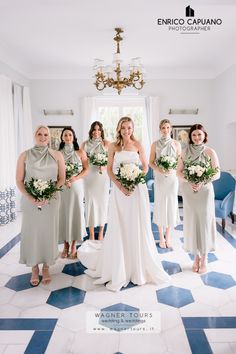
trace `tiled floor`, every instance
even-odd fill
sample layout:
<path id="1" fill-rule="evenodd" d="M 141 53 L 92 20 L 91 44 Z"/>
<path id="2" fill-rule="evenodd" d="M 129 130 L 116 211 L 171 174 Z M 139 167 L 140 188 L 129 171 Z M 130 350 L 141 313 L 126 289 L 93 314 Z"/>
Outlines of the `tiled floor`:
<path id="1" fill-rule="evenodd" d="M 9 354 L 32 353 L 65 354 L 69 353 L 86 354 L 112 354 L 116 353 L 131 354 L 191 354 L 236 354 L 236 226 L 228 218 L 225 234 L 221 233 L 221 228 L 218 223 L 217 252 L 209 254 L 209 270 L 207 274 L 201 275 L 191 272 L 192 257 L 182 250 L 183 238 L 182 224 L 173 231 L 173 250 L 164 250 L 157 247 L 164 268 L 171 276 L 172 283 L 158 286 L 151 284 L 140 287 L 129 284 L 128 288 L 116 293 L 110 292 L 103 286 L 95 286 L 90 278 L 84 274 L 84 268 L 79 262 L 59 259 L 51 269 L 52 281 L 47 287 L 41 284 L 34 289 L 29 285 L 30 269 L 18 263 L 19 254 L 21 214 L 19 214 L 16 222 L 0 228 L 0 353 Z M 158 239 L 157 227 L 153 225 L 154 238 Z M 123 316 L 123 324 L 117 319 Z"/>

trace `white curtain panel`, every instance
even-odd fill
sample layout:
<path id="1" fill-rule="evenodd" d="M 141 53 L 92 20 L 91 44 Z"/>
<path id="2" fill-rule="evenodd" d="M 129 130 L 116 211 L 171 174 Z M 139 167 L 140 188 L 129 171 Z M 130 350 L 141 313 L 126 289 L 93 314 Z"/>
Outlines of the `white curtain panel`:
<path id="1" fill-rule="evenodd" d="M 1 168 L 0 179 L 0 225 L 4 225 L 16 219 L 15 202 L 15 173 L 16 165 L 14 124 L 13 113 L 12 88 L 12 83 L 10 79 L 0 74 L 0 164 Z"/>
<path id="2" fill-rule="evenodd" d="M 21 150 L 26 150 L 30 148 L 34 145 L 33 133 L 32 120 L 31 107 L 30 94 L 29 87 L 23 87 L 23 124 L 24 140 L 23 149 Z"/>
<path id="3" fill-rule="evenodd" d="M 14 83 L 13 90 L 13 102 L 14 118 L 15 134 L 15 138 L 16 156 L 19 157 L 20 153 L 32 147 L 33 143 L 32 121 L 31 112 L 30 98 L 29 93 L 29 87 L 22 87 Z M 16 208 L 19 212 L 20 208 L 20 202 L 21 196 L 20 192 L 16 189 Z"/>
<path id="4" fill-rule="evenodd" d="M 156 140 L 158 139 L 159 135 L 160 112 L 160 98 L 158 97 L 153 97 L 149 96 L 151 97 L 146 97 L 146 103 L 147 121 L 149 137 L 151 143 Z"/>
<path id="5" fill-rule="evenodd" d="M 88 133 L 92 122 L 96 120 L 97 120 L 96 105 L 96 99 L 93 97 L 82 97 L 80 101 L 80 114 L 81 116 L 79 120 L 78 139 L 80 141 L 84 141 L 88 139 Z"/>

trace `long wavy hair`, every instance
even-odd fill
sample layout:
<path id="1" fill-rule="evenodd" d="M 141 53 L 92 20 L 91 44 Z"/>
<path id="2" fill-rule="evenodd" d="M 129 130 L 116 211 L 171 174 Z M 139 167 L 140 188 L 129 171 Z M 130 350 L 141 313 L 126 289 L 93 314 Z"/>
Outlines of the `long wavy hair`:
<path id="1" fill-rule="evenodd" d="M 99 126 L 101 133 L 101 137 L 103 141 L 104 139 L 104 132 L 103 125 L 102 123 L 98 121 L 94 121 L 91 125 L 89 132 L 89 137 L 91 140 L 93 136 L 92 135 L 93 132 L 97 124 Z"/>
<path id="2" fill-rule="evenodd" d="M 122 148 L 123 144 L 123 139 L 121 135 L 121 128 L 123 123 L 126 122 L 130 122 L 132 125 L 134 131 L 134 125 L 133 120 L 129 117 L 122 117 L 118 122 L 116 130 L 116 136 L 115 145 L 116 145 Z M 136 140 L 133 134 L 133 132 L 130 138 L 134 141 Z"/>
<path id="3" fill-rule="evenodd" d="M 48 146 L 51 147 L 51 136 L 49 127 L 45 125 L 40 125 L 38 126 L 37 126 L 34 132 L 34 138 L 36 138 L 36 136 L 39 130 L 42 128 L 46 129 L 48 133 L 48 137 L 49 141 Z"/>
<path id="4" fill-rule="evenodd" d="M 67 130 L 71 131 L 73 135 L 73 142 L 74 150 L 79 150 L 79 144 L 78 144 L 76 135 L 74 130 L 70 127 L 67 127 L 63 128 L 63 129 L 61 133 L 60 139 L 61 141 L 59 146 L 59 150 L 62 150 L 64 148 L 65 144 L 65 142 L 63 140 L 63 133 Z"/>
<path id="5" fill-rule="evenodd" d="M 202 126 L 204 125 L 199 124 L 195 124 L 190 128 L 189 135 L 189 142 L 190 144 L 194 144 L 194 142 L 192 140 L 192 132 L 195 130 L 201 130 L 205 135 L 205 139 L 204 137 L 203 143 L 206 143 L 208 140 L 208 135 L 204 127 Z"/>

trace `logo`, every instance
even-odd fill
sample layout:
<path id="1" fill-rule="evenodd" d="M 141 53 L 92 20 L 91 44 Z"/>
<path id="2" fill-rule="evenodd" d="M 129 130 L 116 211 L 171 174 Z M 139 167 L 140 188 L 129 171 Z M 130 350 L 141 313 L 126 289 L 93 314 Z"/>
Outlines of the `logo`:
<path id="1" fill-rule="evenodd" d="M 202 17 L 196 18 L 195 15 L 195 10 L 188 5 L 185 9 L 185 14 L 186 18 L 157 18 L 157 26 L 166 26 L 168 30 L 174 32 L 178 32 L 181 34 L 199 34 L 203 32 L 211 31 L 212 30 L 216 27 L 222 25 L 222 19 L 220 18 L 200 18 Z"/>
<path id="2" fill-rule="evenodd" d="M 189 6 L 187 6 L 186 9 L 186 17 L 194 17 L 194 10 Z"/>

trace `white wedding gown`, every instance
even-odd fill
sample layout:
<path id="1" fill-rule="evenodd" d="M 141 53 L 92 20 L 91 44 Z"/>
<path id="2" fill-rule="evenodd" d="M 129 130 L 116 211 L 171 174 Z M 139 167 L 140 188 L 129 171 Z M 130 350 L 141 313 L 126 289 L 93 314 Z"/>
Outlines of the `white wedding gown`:
<path id="1" fill-rule="evenodd" d="M 98 278 L 93 284 L 102 284 L 106 283 L 106 287 L 110 290 L 117 291 L 123 287 L 127 286 L 130 281 L 135 284 L 142 285 L 148 282 L 152 282 L 158 284 L 169 280 L 170 278 L 161 265 L 153 236 L 151 227 L 149 201 L 146 184 L 139 184 L 135 189 L 131 196 L 125 196 L 114 184 L 110 196 L 108 216 L 108 225 L 106 235 L 103 241 L 85 241 L 78 250 L 78 257 L 82 264 L 89 269 L 84 272 L 93 278 Z M 128 163 L 130 162 L 139 163 L 139 156 L 137 152 L 124 150 L 115 153 L 113 168 L 114 174 L 122 162 Z"/>

